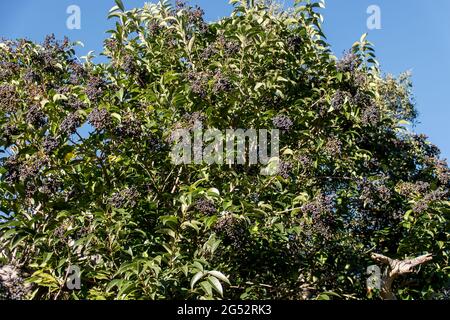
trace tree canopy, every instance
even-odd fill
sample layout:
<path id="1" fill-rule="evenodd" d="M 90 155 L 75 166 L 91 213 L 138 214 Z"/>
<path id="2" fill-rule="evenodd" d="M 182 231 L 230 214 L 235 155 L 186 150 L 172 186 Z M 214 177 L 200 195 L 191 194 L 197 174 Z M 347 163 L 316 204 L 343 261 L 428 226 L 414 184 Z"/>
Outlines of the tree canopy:
<path id="1" fill-rule="evenodd" d="M 340 60 L 334 56 L 321 29 L 321 1 L 299 1 L 290 9 L 260 1 L 233 1 L 233 14 L 218 21 L 206 23 L 201 9 L 178 1 L 174 7 L 165 1 L 126 11 L 119 0 L 108 15 L 117 22 L 104 44 L 105 63 L 94 63 L 91 55 L 79 60 L 75 54 L 76 43 L 49 36 L 41 45 L 27 40 L 4 40 L 0 45 L 0 226 L 0 289 L 4 298 L 25 299 L 378 299 L 380 291 L 367 289 L 367 268 L 375 264 L 393 275 L 389 293 L 403 299 L 443 299 L 449 296 L 449 167 L 426 136 L 414 134 L 410 129 L 417 116 L 408 75 L 384 77 L 376 60 L 373 46 L 364 35 Z M 210 128 L 276 128 L 280 130 L 280 163 L 276 175 L 261 175 L 262 165 L 192 164 L 174 165 L 169 157 L 175 129 L 193 130 L 196 121 Z M 69 290 L 66 285 L 73 265 L 81 271 L 81 290 Z M 395 269 L 400 261 L 431 253 L 411 268 Z"/>

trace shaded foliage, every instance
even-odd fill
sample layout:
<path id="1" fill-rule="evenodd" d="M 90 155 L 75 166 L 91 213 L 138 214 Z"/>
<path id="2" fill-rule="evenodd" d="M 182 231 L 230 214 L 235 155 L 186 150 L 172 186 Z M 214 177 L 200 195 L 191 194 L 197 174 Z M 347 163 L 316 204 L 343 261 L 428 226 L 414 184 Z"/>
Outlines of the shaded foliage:
<path id="1" fill-rule="evenodd" d="M 298 2 L 289 12 L 260 1 L 234 1 L 233 15 L 207 25 L 202 10 L 180 2 L 174 7 L 164 2 L 126 11 L 119 0 L 109 15 L 118 21 L 104 47 L 109 63 L 95 65 L 88 56 L 85 62 L 77 60 L 72 43 L 48 37 L 42 45 L 23 40 L 0 43 L 0 213 L 0 263 L 27 288 L 4 296 L 17 298 L 166 299 L 232 298 L 237 299 L 364 299 L 373 297 L 366 292 L 366 268 L 371 265 L 370 252 L 378 252 L 397 259 L 428 252 L 435 258 L 409 279 L 398 279 L 395 293 L 402 299 L 441 299 L 448 292 L 449 168 L 439 157 L 439 150 L 423 136 L 411 133 L 404 124 L 417 118 L 408 77 L 381 77 L 371 43 L 363 36 L 341 60 L 334 57 L 322 34 L 318 10 L 322 2 Z M 169 156 L 173 130 L 182 127 L 192 130 L 196 120 L 208 128 L 281 128 L 282 164 L 274 177 L 259 174 L 263 166 L 193 165 L 173 166 Z M 82 289 L 70 292 L 65 285 L 68 266 L 80 266 Z"/>

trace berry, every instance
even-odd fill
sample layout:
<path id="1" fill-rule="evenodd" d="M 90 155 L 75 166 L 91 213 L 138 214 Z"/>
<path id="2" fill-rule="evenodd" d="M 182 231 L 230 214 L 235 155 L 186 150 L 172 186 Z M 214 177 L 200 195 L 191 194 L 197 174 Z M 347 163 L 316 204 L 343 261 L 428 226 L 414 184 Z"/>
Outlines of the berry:
<path id="1" fill-rule="evenodd" d="M 218 51 L 217 50 L 214 46 L 215 45 L 210 45 L 201 53 L 200 58 L 206 62 L 208 60 L 212 57 L 217 54 Z"/>
<path id="2" fill-rule="evenodd" d="M 17 94 L 14 86 L 7 84 L 3 84 L 1 85 L 0 86 L 0 108 L 7 112 L 12 112 L 17 109 L 18 100 L 18 96 Z"/>
<path id="3" fill-rule="evenodd" d="M 362 111 L 361 120 L 363 125 L 366 126 L 375 126 L 379 123 L 381 116 L 380 112 L 376 105 L 375 104 L 371 104 L 363 109 Z"/>
<path id="4" fill-rule="evenodd" d="M 298 51 L 300 48 L 302 43 L 302 39 L 301 37 L 297 35 L 293 35 L 288 38 L 287 43 L 288 49 L 291 51 Z"/>
<path id="5" fill-rule="evenodd" d="M 136 63 L 135 58 L 131 55 L 129 54 L 124 57 L 122 67 L 125 72 L 129 75 L 133 75 L 137 73 L 138 67 Z"/>
<path id="6" fill-rule="evenodd" d="M 105 41 L 105 48 L 111 53 L 117 52 L 119 49 L 120 45 L 118 41 L 115 39 L 111 38 L 106 40 Z"/>
<path id="7" fill-rule="evenodd" d="M 290 163 L 282 161 L 279 166 L 278 171 L 278 175 L 279 175 L 285 179 L 288 179 L 291 175 L 291 171 L 293 167 L 294 166 Z"/>
<path id="8" fill-rule="evenodd" d="M 17 73 L 19 69 L 19 67 L 16 63 L 5 61 L 0 61 L 0 81 L 8 80 L 9 79 Z"/>
<path id="9" fill-rule="evenodd" d="M 343 106 L 346 101 L 350 101 L 351 97 L 351 96 L 348 92 L 340 91 L 342 90 L 337 90 L 334 94 L 331 100 L 331 104 L 334 110 L 341 110 Z"/>
<path id="10" fill-rule="evenodd" d="M 342 153 L 342 142 L 338 139 L 335 137 L 329 138 L 324 148 L 326 154 L 330 155 L 328 156 L 333 156 L 338 155 Z"/>
<path id="11" fill-rule="evenodd" d="M 122 138 L 131 138 L 140 139 L 142 134 L 142 124 L 140 120 L 134 118 L 134 114 L 129 113 L 124 116 L 120 125 L 116 130 L 116 135 L 117 135 Z"/>
<path id="12" fill-rule="evenodd" d="M 148 25 L 149 32 L 152 37 L 158 36 L 161 32 L 163 29 L 158 22 L 150 22 Z"/>
<path id="13" fill-rule="evenodd" d="M 78 85 L 82 83 L 87 74 L 87 72 L 83 64 L 74 61 L 70 64 L 70 73 L 69 82 L 74 85 Z"/>
<path id="14" fill-rule="evenodd" d="M 222 75 L 221 71 L 217 72 L 214 78 L 215 78 L 215 84 L 213 90 L 213 92 L 217 94 L 223 92 L 228 92 L 232 90 L 232 84 L 229 80 L 229 79 Z"/>
<path id="15" fill-rule="evenodd" d="M 23 78 L 26 83 L 34 83 L 40 81 L 41 78 L 40 77 L 36 72 L 31 69 L 27 69 L 27 70 Z"/>
<path id="16" fill-rule="evenodd" d="M 191 85 L 191 89 L 194 94 L 198 94 L 201 98 L 205 98 L 207 95 L 208 76 L 204 73 L 200 73 L 190 72 L 187 76 L 187 80 L 189 81 Z"/>
<path id="17" fill-rule="evenodd" d="M 214 231 L 218 234 L 222 236 L 225 245 L 231 245 L 237 248 L 243 248 L 248 241 L 249 235 L 248 229 L 245 220 L 239 218 L 230 213 L 225 213 L 219 218 L 214 227 Z"/>
<path id="18" fill-rule="evenodd" d="M 25 284 L 22 274 L 21 270 L 16 267 L 12 265 L 5 265 L 0 268 L 0 298 L 4 297 L 5 299 L 12 300 L 20 300 L 25 299 L 26 295 L 30 292 L 31 288 L 31 284 Z"/>
<path id="19" fill-rule="evenodd" d="M 48 136 L 44 139 L 43 146 L 44 150 L 46 154 L 50 154 L 54 152 L 59 146 L 59 140 L 53 137 Z"/>
<path id="20" fill-rule="evenodd" d="M 36 127 L 40 127 L 46 124 L 46 118 L 40 107 L 38 105 L 34 105 L 29 108 L 29 109 L 26 114 L 26 121 L 30 124 Z"/>
<path id="21" fill-rule="evenodd" d="M 90 124 L 100 131 L 110 127 L 111 125 L 111 117 L 109 113 L 106 109 L 101 109 L 95 108 L 90 114 L 88 117 L 88 120 Z"/>
<path id="22" fill-rule="evenodd" d="M 60 126 L 60 131 L 62 134 L 66 134 L 70 135 L 75 133 L 77 129 L 81 126 L 82 122 L 82 118 L 81 117 L 78 113 L 71 113 L 63 120 Z"/>
<path id="23" fill-rule="evenodd" d="M 109 200 L 109 202 L 113 207 L 118 208 L 126 208 L 124 207 L 132 208 L 136 206 L 139 198 L 140 194 L 136 189 L 135 187 L 130 187 L 132 188 L 127 188 L 113 194 Z"/>
<path id="24" fill-rule="evenodd" d="M 216 213 L 217 211 L 216 207 L 215 207 L 213 202 L 207 199 L 203 198 L 198 200 L 197 201 L 195 205 L 195 206 L 197 210 L 206 215 L 211 215 Z"/>
<path id="25" fill-rule="evenodd" d="M 85 91 L 88 97 L 91 102 L 96 102 L 100 99 L 103 94 L 103 89 L 104 89 L 106 85 L 104 81 L 104 80 L 97 76 L 95 76 L 90 78 Z"/>
<path id="26" fill-rule="evenodd" d="M 353 72 L 358 67 L 360 63 L 359 58 L 356 54 L 349 52 L 343 56 L 343 58 L 336 63 L 336 67 L 339 72 Z"/>
<path id="27" fill-rule="evenodd" d="M 274 118 L 273 118 L 272 122 L 275 127 L 281 130 L 289 131 L 291 130 L 293 126 L 293 122 L 292 121 L 289 117 L 283 115 L 279 115 Z"/>
<path id="28" fill-rule="evenodd" d="M 7 144 L 11 144 L 13 141 L 13 136 L 18 135 L 20 132 L 17 126 L 16 125 L 8 124 L 7 124 L 3 131 L 3 134 L 2 134 L 5 139 L 7 143 Z"/>
<path id="29" fill-rule="evenodd" d="M 297 160 L 299 162 L 303 169 L 307 169 L 313 166 L 313 160 L 308 156 L 304 155 L 300 155 Z"/>

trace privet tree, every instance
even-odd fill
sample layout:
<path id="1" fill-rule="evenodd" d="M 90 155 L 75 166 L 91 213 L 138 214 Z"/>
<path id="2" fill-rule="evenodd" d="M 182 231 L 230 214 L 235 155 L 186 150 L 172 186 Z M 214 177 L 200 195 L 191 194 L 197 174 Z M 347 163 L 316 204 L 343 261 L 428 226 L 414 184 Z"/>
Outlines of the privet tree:
<path id="1" fill-rule="evenodd" d="M 230 1 L 235 6 L 232 15 L 214 23 L 205 23 L 202 9 L 179 2 L 173 7 L 164 2 L 126 11 L 119 0 L 108 16 L 118 22 L 103 46 L 107 63 L 94 64 L 89 56 L 82 62 L 75 55 L 74 44 L 49 36 L 42 45 L 23 40 L 0 43 L 0 212 L 1 283 L 3 298 L 62 299 L 79 298 L 90 299 L 369 299 L 373 298 L 444 299 L 449 291 L 449 166 L 439 158 L 439 150 L 422 135 L 411 134 L 409 127 L 416 117 L 408 75 L 382 77 L 371 44 L 364 35 L 342 59 L 334 58 L 321 30 L 320 2 L 300 2 L 288 11 L 262 1 Z M 176 128 L 193 130 L 195 121 L 207 128 L 229 129 L 246 128 L 281 129 L 279 167 L 273 176 L 261 175 L 264 165 L 173 164 L 169 156 Z M 378 285 L 367 287 L 367 267 L 377 265 L 381 272 Z M 73 267 L 79 268 L 81 289 L 66 285 L 76 283 Z"/>

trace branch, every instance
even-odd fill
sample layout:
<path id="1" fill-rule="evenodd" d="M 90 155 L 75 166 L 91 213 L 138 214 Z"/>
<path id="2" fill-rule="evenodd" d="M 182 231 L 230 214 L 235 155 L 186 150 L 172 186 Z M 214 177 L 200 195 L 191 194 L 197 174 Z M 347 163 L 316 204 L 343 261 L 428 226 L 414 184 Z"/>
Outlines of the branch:
<path id="1" fill-rule="evenodd" d="M 401 261 L 395 260 L 397 262 L 394 269 L 398 274 L 399 275 L 401 275 L 413 272 L 415 267 L 423 264 L 432 260 L 432 254 L 426 254 L 413 259 L 405 260 Z"/>
<path id="2" fill-rule="evenodd" d="M 381 283 L 381 297 L 385 300 L 396 300 L 395 295 L 392 290 L 392 285 L 394 281 L 398 276 L 406 274 L 413 272 L 415 267 L 416 267 L 432 260 L 432 254 L 428 254 L 417 257 L 417 258 L 401 260 L 393 259 L 383 255 L 375 253 L 371 253 L 371 258 L 375 261 L 382 264 L 386 265 L 386 269 L 382 276 Z"/>
<path id="3" fill-rule="evenodd" d="M 394 261 L 390 258 L 386 256 L 380 254 L 374 253 L 372 253 L 371 256 L 372 260 L 373 260 L 379 263 L 385 264 L 391 266 L 393 262 Z"/>

